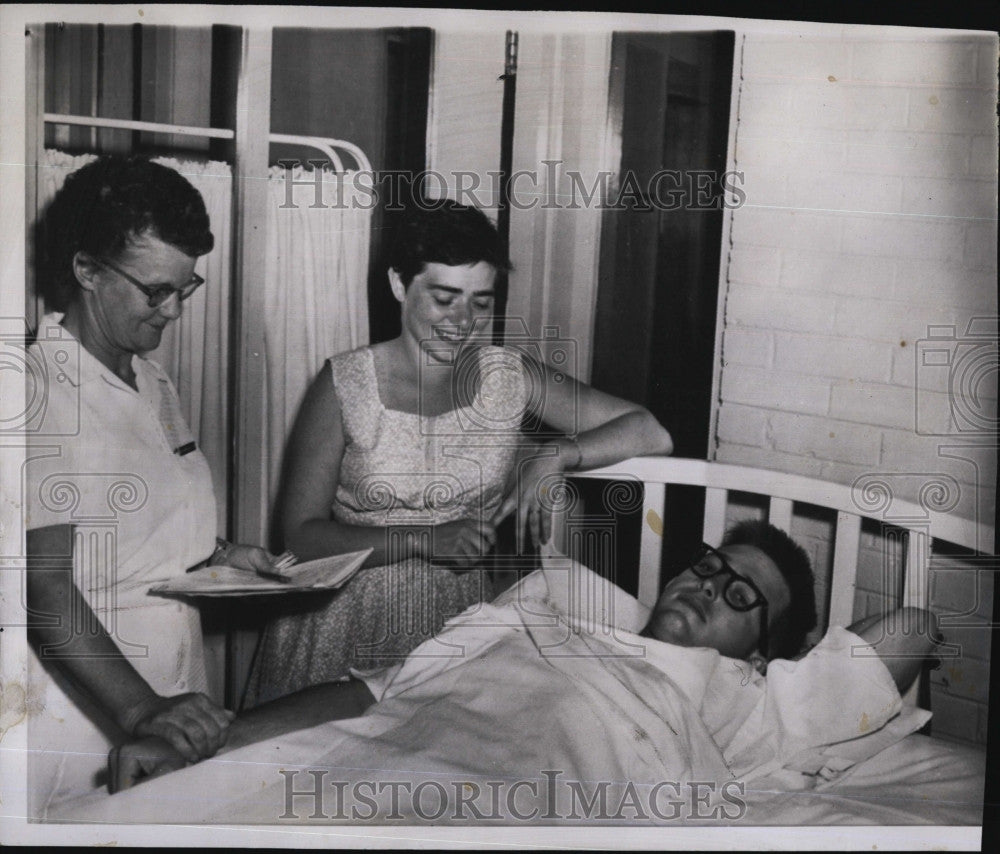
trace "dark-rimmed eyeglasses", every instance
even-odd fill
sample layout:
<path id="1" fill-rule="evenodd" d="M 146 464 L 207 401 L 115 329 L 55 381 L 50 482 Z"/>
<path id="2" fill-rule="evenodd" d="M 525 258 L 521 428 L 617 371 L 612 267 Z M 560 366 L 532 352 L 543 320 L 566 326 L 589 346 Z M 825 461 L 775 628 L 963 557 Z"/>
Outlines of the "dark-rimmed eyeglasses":
<path id="1" fill-rule="evenodd" d="M 761 611 L 759 642 L 758 647 L 764 657 L 768 658 L 768 605 L 767 598 L 753 580 L 736 572 L 720 552 L 704 542 L 688 566 L 699 578 L 709 578 L 725 572 L 726 580 L 722 592 L 722 598 L 731 609 L 740 612 L 746 612 L 759 607 Z"/>
<path id="2" fill-rule="evenodd" d="M 194 273 L 188 283 L 179 289 L 167 284 L 146 285 L 112 263 L 102 258 L 93 258 L 95 263 L 121 276 L 138 289 L 146 296 L 149 307 L 154 308 L 161 305 L 176 294 L 179 300 L 183 301 L 192 295 L 197 288 L 204 284 L 205 279 Z"/>

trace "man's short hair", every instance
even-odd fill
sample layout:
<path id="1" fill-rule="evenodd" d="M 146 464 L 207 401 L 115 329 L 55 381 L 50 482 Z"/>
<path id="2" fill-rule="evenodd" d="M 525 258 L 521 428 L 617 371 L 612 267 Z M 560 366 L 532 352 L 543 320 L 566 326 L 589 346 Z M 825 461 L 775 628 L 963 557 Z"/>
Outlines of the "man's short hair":
<path id="1" fill-rule="evenodd" d="M 790 602 L 785 612 L 774 619 L 769 631 L 770 640 L 768 658 L 790 658 L 799 653 L 804 644 L 806 636 L 817 624 L 815 597 L 815 579 L 808 555 L 786 532 L 766 522 L 746 519 L 730 528 L 725 535 L 722 546 L 749 545 L 759 549 L 776 564 L 790 592 Z"/>

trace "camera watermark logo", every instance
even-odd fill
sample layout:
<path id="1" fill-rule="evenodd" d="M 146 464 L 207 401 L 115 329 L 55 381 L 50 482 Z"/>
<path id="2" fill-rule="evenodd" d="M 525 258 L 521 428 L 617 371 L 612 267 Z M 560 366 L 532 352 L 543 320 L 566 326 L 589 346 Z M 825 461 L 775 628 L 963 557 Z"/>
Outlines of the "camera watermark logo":
<path id="1" fill-rule="evenodd" d="M 562 336 L 558 326 L 545 326 L 540 336 L 530 335 L 524 318 L 510 316 L 506 321 L 504 347 L 492 347 L 492 318 L 479 318 L 461 341 L 447 341 L 436 335 L 422 341 L 418 380 L 422 433 L 440 435 L 513 436 L 517 433 L 535 439 L 576 434 L 579 422 L 579 402 L 574 391 L 554 402 L 551 395 L 565 388 L 572 389 L 580 366 L 576 339 Z M 439 385 L 437 378 L 443 365 L 451 368 L 451 394 L 456 418 L 440 418 L 427 403 L 435 398 L 429 391 Z M 547 407 L 558 406 L 563 429 L 554 429 L 545 422 Z"/>
<path id="2" fill-rule="evenodd" d="M 370 604 L 367 612 L 371 617 L 358 638 L 345 636 L 344 644 L 351 649 L 354 662 L 362 668 L 398 663 L 411 654 L 421 657 L 458 657 L 464 648 L 436 635 L 447 620 L 465 611 L 469 605 L 491 599 L 488 575 L 493 527 L 489 520 L 490 508 L 500 503 L 504 481 L 489 474 L 495 468 L 505 469 L 504 465 L 489 465 L 489 454 L 506 450 L 496 442 L 486 446 L 458 446 L 445 443 L 435 449 L 435 466 L 426 471 L 402 468 L 362 476 L 338 500 L 338 517 L 350 524 L 376 525 L 384 530 L 384 558 L 355 582 L 361 598 Z M 515 450 L 512 446 L 505 451 L 511 459 Z"/>
<path id="3" fill-rule="evenodd" d="M 26 324 L 24 318 L 0 318 L 0 371 L 5 372 L 5 380 L 23 376 L 24 400 L 6 393 L 0 405 L 0 435 L 25 434 L 32 436 L 62 436 L 75 435 L 79 432 L 80 418 L 79 386 L 80 378 L 80 345 L 72 335 L 58 325 L 43 325 L 31 347 L 26 332 Z M 71 400 L 60 408 L 60 420 L 47 418 L 52 394 L 69 395 Z"/>
<path id="4" fill-rule="evenodd" d="M 998 430 L 997 399 L 998 353 L 998 317 L 973 317 L 962 334 L 955 326 L 929 326 L 927 337 L 916 341 L 916 395 L 915 418 L 916 432 L 921 435 L 932 436 L 996 438 Z"/>

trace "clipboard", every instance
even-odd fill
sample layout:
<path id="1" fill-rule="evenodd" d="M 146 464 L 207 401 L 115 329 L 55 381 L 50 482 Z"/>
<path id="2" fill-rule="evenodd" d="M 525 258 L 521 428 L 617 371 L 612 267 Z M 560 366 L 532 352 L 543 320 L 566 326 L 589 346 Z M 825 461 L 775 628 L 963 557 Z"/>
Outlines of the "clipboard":
<path id="1" fill-rule="evenodd" d="M 325 557 L 293 565 L 281 573 L 288 578 L 288 582 L 261 576 L 249 571 L 222 565 L 205 567 L 152 586 L 148 592 L 152 594 L 200 597 L 215 597 L 280 594 L 335 590 L 343 585 L 356 573 L 373 550 L 371 548 L 360 551 Z"/>

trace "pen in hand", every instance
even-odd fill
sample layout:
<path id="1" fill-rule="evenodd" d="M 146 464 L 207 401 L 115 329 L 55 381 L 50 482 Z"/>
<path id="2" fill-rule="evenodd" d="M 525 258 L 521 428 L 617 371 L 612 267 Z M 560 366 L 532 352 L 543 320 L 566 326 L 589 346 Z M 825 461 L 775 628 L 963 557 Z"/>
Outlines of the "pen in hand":
<path id="1" fill-rule="evenodd" d="M 280 581 L 286 583 L 290 583 L 293 579 L 287 575 L 283 574 L 283 570 L 287 569 L 297 562 L 296 556 L 287 550 L 275 560 L 268 570 L 257 569 L 255 573 L 262 577 Z"/>

